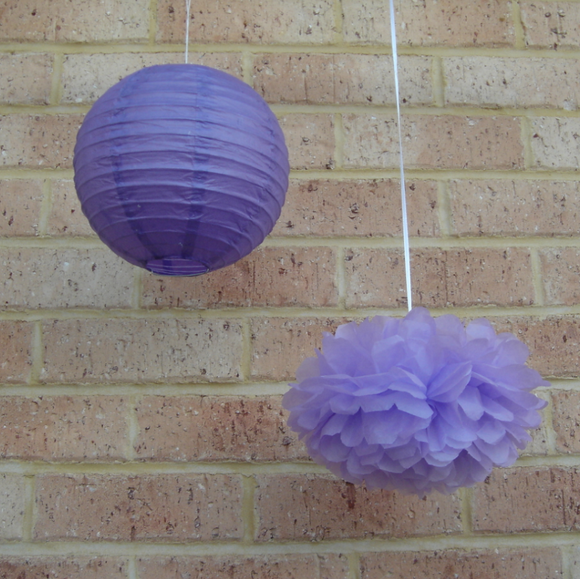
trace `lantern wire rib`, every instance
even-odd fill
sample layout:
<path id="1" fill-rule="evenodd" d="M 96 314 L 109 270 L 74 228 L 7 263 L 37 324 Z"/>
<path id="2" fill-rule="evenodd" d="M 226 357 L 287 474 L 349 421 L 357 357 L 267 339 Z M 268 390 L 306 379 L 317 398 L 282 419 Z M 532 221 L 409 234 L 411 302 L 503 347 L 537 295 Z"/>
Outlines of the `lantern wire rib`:
<path id="1" fill-rule="evenodd" d="M 412 310 L 412 296 L 411 273 L 410 250 L 406 195 L 406 190 L 404 166 L 403 151 L 403 144 L 401 122 L 400 101 L 398 73 L 398 60 L 396 31 L 395 12 L 393 0 L 389 0 L 390 4 L 390 22 L 392 51 L 395 91 L 396 100 L 398 133 L 401 193 L 402 218 L 405 270 L 408 311 Z"/>
<path id="2" fill-rule="evenodd" d="M 186 35 L 185 42 L 185 64 L 188 64 L 189 33 L 190 21 L 190 14 L 191 0 L 186 0 L 186 28 L 185 37 Z"/>

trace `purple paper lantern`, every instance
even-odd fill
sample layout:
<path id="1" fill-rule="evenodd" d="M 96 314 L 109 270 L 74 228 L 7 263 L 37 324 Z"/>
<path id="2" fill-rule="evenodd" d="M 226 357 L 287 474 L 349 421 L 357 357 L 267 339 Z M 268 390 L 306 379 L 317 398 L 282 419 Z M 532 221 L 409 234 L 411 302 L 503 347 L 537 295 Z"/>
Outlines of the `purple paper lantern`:
<path id="1" fill-rule="evenodd" d="M 288 184 L 288 153 L 278 121 L 265 102 L 252 88 L 229 74 L 203 66 L 182 64 L 155 66 L 143 69 L 125 78 L 106 92 L 89 111 L 79 131 L 74 155 L 75 185 L 85 214 L 102 241 L 116 253 L 131 263 L 161 275 L 198 275 L 230 265 L 252 251 L 272 229 L 280 214 Z"/>
<path id="2" fill-rule="evenodd" d="M 535 387 L 548 385 L 536 371 L 527 367 L 528 348 L 511 333 L 496 333 L 486 319 L 475 320 L 465 327 L 455 315 L 445 315 L 434 319 L 425 308 L 415 308 L 403 319 L 381 317 L 340 326 L 335 335 L 325 334 L 322 351 L 316 358 L 307 358 L 297 372 L 297 382 L 284 397 L 283 404 L 290 412 L 288 423 L 305 441 L 311 456 L 338 476 L 353 483 L 423 495 L 433 490 L 448 493 L 484 480 L 494 466 L 509 466 L 518 458 L 517 448 L 522 449 L 531 438 L 525 430 L 538 427 L 541 420 L 538 410 L 547 404 L 530 392 Z"/>

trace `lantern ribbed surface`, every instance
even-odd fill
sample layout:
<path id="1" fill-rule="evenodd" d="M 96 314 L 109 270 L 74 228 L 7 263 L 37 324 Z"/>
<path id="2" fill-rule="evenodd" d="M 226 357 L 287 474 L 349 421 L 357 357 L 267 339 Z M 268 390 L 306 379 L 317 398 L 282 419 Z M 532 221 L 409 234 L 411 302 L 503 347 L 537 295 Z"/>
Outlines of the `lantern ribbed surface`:
<path id="1" fill-rule="evenodd" d="M 161 275 L 198 275 L 230 265 L 252 251 L 272 229 L 280 214 L 288 184 L 288 153 L 278 121 L 264 100 L 249 86 L 229 74 L 205 66 L 183 64 L 155 66 L 143 69 L 125 78 L 106 92 L 89 111 L 78 133 L 74 157 L 75 184 L 84 214 L 103 242 L 119 255 L 131 263 Z"/>

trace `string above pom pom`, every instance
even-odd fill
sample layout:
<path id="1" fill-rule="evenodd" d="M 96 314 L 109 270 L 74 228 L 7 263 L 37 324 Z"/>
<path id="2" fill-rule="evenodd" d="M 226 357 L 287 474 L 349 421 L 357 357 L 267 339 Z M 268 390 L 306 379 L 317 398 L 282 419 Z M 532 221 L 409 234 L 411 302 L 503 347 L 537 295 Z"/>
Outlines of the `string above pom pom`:
<path id="1" fill-rule="evenodd" d="M 446 494 L 484 480 L 494 466 L 510 466 L 518 457 L 517 449 L 523 449 L 531 437 L 525 430 L 539 426 L 541 419 L 538 411 L 547 404 L 529 391 L 547 384 L 536 371 L 524 366 L 529 354 L 528 348 L 511 333 L 497 334 L 486 319 L 475 320 L 465 327 L 455 315 L 445 315 L 434 319 L 425 308 L 415 308 L 403 319 L 378 316 L 359 325 L 353 322 L 339 327 L 335 335 L 325 334 L 322 352 L 315 358 L 306 359 L 297 372 L 297 382 L 284 397 L 283 404 L 290 412 L 288 423 L 303 438 L 313 459 L 346 481 L 422 495 L 435 490 Z"/>

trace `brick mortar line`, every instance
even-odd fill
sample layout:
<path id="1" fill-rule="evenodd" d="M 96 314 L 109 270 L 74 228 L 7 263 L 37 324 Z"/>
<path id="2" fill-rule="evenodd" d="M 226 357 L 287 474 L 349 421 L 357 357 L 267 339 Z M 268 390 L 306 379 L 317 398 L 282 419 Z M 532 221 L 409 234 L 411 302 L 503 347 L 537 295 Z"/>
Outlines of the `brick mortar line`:
<path id="1" fill-rule="evenodd" d="M 209 557 L 225 555 L 230 556 L 254 556 L 332 554 L 398 553 L 425 551 L 460 550 L 464 551 L 497 549 L 504 550 L 515 550 L 523 548 L 562 547 L 576 547 L 580 538 L 580 532 L 539 532 L 504 535 L 500 534 L 489 535 L 480 534 L 472 536 L 450 535 L 392 538 L 326 540 L 322 542 L 306 542 L 296 541 L 263 543 L 255 542 L 250 545 L 246 545 L 238 541 L 215 541 L 196 544 L 149 542 L 69 542 L 0 543 L 0 556 L 95 556 L 95 546 L 99 546 L 99 556 L 140 557 L 200 556 Z"/>
<path id="2" fill-rule="evenodd" d="M 510 108 L 506 107 L 490 108 L 467 105 L 466 106 L 448 105 L 441 107 L 434 105 L 422 105 L 412 106 L 406 105 L 402 110 L 402 116 L 412 118 L 417 116 L 485 118 L 496 117 L 511 117 L 521 119 L 548 117 L 567 118 L 580 118 L 580 109 L 571 110 L 556 108 L 531 107 L 525 108 Z M 269 103 L 270 107 L 277 117 L 281 117 L 289 115 L 318 115 L 323 114 L 332 115 L 343 114 L 396 116 L 396 108 L 395 104 L 381 105 L 340 103 L 334 104 L 293 103 Z M 0 106 L 0 116 L 37 116 L 80 115 L 86 114 L 95 102 L 88 103 L 62 103 L 50 105 L 6 104 Z"/>
<path id="3" fill-rule="evenodd" d="M 526 170 L 533 170 L 535 164 L 534 159 L 535 161 L 532 143 L 532 134 L 531 117 L 523 117 L 521 120 L 520 132 L 521 130 L 521 141 L 523 149 L 524 166 Z"/>
<path id="4" fill-rule="evenodd" d="M 392 55 L 390 44 L 357 44 L 339 43 L 317 44 L 286 44 L 210 43 L 204 44 L 190 43 L 189 48 L 190 53 L 238 53 L 245 50 L 255 54 L 303 54 Z M 65 43 L 48 42 L 44 43 L 0 43 L 0 54 L 24 54 L 28 53 L 73 55 L 86 54 L 184 53 L 184 43 L 151 43 L 151 40 L 137 40 L 133 43 Z M 398 45 L 399 56 L 436 57 L 472 57 L 511 58 L 515 59 L 526 58 L 567 59 L 571 60 L 580 59 L 580 48 L 559 46 L 557 51 L 551 48 L 535 47 L 518 48 L 514 47 L 432 46 L 418 46 Z"/>
<path id="5" fill-rule="evenodd" d="M 361 579 L 361 564 L 360 553 L 357 552 L 347 553 L 347 559 L 349 568 L 348 572 L 349 576 L 349 579 Z"/>
<path id="6" fill-rule="evenodd" d="M 568 237 L 528 236 L 517 237 L 509 236 L 467 236 L 461 237 L 450 234 L 442 237 L 410 237 L 411 249 L 441 249 L 445 250 L 464 249 L 496 249 L 519 248 L 551 249 L 569 247 L 580 247 L 580 237 L 572 236 Z M 296 249 L 303 248 L 333 248 L 337 250 L 354 248 L 377 249 L 402 249 L 402 238 L 398 236 L 370 237 L 324 237 L 288 236 L 267 238 L 259 247 L 264 248 Z M 52 250 L 106 250 L 106 246 L 97 238 L 53 237 L 28 237 L 0 238 L 0 250 L 21 250 L 25 249 Z M 151 275 L 141 268 L 136 268 L 142 276 Z"/>
<path id="7" fill-rule="evenodd" d="M 62 96 L 62 83 L 63 61 L 63 54 L 54 53 L 53 68 L 52 74 L 50 96 L 49 100 L 50 106 L 56 106 L 60 103 Z"/>
<path id="8" fill-rule="evenodd" d="M 574 555 L 572 546 L 563 546 L 560 550 L 561 554 L 562 568 L 562 579 L 574 579 L 573 568 L 573 561 L 574 563 L 576 558 Z"/>
<path id="9" fill-rule="evenodd" d="M 38 385 L 44 364 L 44 350 L 42 326 L 40 321 L 36 321 L 34 323 L 31 350 L 31 368 L 28 383 L 31 385 Z"/>
<path id="10" fill-rule="evenodd" d="M 24 489 L 25 504 L 24 509 L 23 534 L 23 541 L 33 541 L 34 533 L 34 527 L 36 519 L 36 512 L 35 495 L 36 481 L 34 476 L 25 476 Z"/>
<path id="11" fill-rule="evenodd" d="M 48 397 L 79 397 L 140 396 L 186 397 L 203 396 L 245 397 L 252 398 L 271 396 L 282 396 L 288 389 L 288 380 L 276 384 L 245 383 L 237 385 L 228 384 L 204 385 L 167 385 L 159 384 L 149 385 L 105 384 L 83 385 L 37 385 L 33 386 L 19 385 L 0 385 L 0 398 L 9 396 L 29 398 Z"/>
<path id="12" fill-rule="evenodd" d="M 127 579 L 139 579 L 139 576 L 137 568 L 137 556 L 132 554 L 133 555 L 128 556 L 127 563 Z"/>
<path id="13" fill-rule="evenodd" d="M 263 307 L 257 306 L 210 310 L 182 309 L 148 310 L 89 310 L 85 309 L 71 310 L 25 310 L 8 312 L 4 311 L 0 312 L 0 321 L 31 322 L 49 322 L 69 320 L 79 321 L 84 320 L 102 320 L 106 321 L 123 320 L 164 321 L 196 320 L 241 321 L 254 318 L 300 318 L 325 319 L 330 317 L 347 318 L 358 320 L 378 315 L 402 317 L 407 313 L 405 308 L 360 307 L 356 308 L 318 307 L 314 308 L 300 307 Z M 483 317 L 508 317 L 525 318 L 529 317 L 541 319 L 554 316 L 580 316 L 580 303 L 573 306 L 499 306 L 495 305 L 485 306 L 449 306 L 428 308 L 434 316 L 450 313 L 462 318 Z M 223 382 L 232 385 L 239 384 L 239 381 Z"/>
<path id="14" fill-rule="evenodd" d="M 433 105 L 440 108 L 445 108 L 445 76 L 442 58 L 438 57 L 433 57 L 431 71 Z"/>
<path id="15" fill-rule="evenodd" d="M 241 514 L 244 531 L 242 541 L 246 545 L 252 545 L 254 542 L 255 532 L 259 523 L 257 514 L 255 510 L 255 494 L 257 485 L 253 476 L 244 476 L 242 480 L 242 485 L 243 493 L 242 497 Z"/>
<path id="16" fill-rule="evenodd" d="M 49 462 L 9 459 L 0 461 L 0 474 L 21 474 L 25 476 L 58 475 L 77 475 L 82 474 L 107 477 L 119 477 L 137 475 L 225 475 L 250 477 L 256 475 L 283 475 L 290 474 L 297 475 L 314 474 L 332 476 L 329 471 L 316 463 L 302 462 L 284 462 L 266 461 L 261 463 L 239 462 L 196 462 L 180 463 L 169 461 L 130 461 L 110 463 L 104 462 Z M 570 455 L 540 455 L 520 457 L 509 469 L 552 468 L 569 468 L 580 469 L 580 454 Z"/>
<path id="17" fill-rule="evenodd" d="M 486 180 L 490 179 L 512 181 L 578 181 L 579 173 L 573 170 L 565 169 L 508 169 L 504 170 L 490 169 L 434 169 L 406 168 L 407 180 L 433 180 L 437 181 L 458 180 Z M 372 179 L 385 179 L 399 181 L 399 172 L 397 168 L 392 168 L 355 168 L 327 170 L 302 170 L 294 169 L 290 171 L 290 179 L 301 181 L 309 179 L 327 179 L 332 181 Z M 30 167 L 26 168 L 9 167 L 0 169 L 0 180 L 28 180 L 33 179 L 72 180 L 74 176 L 73 169 L 49 168 L 38 169 Z"/>
<path id="18" fill-rule="evenodd" d="M 525 37 L 525 32 L 519 2 L 519 0 L 515 0 L 511 2 L 512 12 L 512 17 L 514 25 L 515 35 L 515 44 L 517 49 L 522 50 L 526 50 Z"/>
<path id="19" fill-rule="evenodd" d="M 158 0 L 150 0 L 148 9 L 149 15 L 149 45 L 155 46 L 158 27 L 157 16 Z M 185 24 L 184 26 L 184 35 L 185 33 Z"/>
<path id="20" fill-rule="evenodd" d="M 52 207 L 52 181 L 48 179 L 44 179 L 42 183 L 42 197 L 39 214 L 38 225 L 38 236 L 41 237 L 47 235 L 49 218 Z"/>
<path id="21" fill-rule="evenodd" d="M 543 306 L 547 305 L 543 281 L 541 260 L 538 247 L 530 247 L 530 257 L 532 281 L 534 294 L 534 304 L 538 306 Z"/>
<path id="22" fill-rule="evenodd" d="M 290 463 L 266 462 L 261 463 L 239 462 L 194 463 L 159 462 L 131 461 L 110 463 L 104 462 L 53 462 L 27 461 L 10 459 L 5 461 L 0 460 L 0 474 L 20 474 L 26 476 L 59 475 L 65 476 L 84 475 L 110 477 L 119 477 L 139 475 L 225 475 L 245 477 L 251 477 L 255 475 L 305 475 L 310 474 L 331 476 L 330 472 L 323 467 L 313 463 L 300 462 Z"/>

